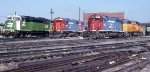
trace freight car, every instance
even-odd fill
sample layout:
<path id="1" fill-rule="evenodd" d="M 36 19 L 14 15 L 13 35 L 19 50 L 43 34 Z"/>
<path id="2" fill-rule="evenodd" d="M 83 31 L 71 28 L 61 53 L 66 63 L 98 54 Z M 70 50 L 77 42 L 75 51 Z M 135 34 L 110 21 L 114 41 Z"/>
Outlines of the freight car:
<path id="1" fill-rule="evenodd" d="M 114 37 L 122 37 L 123 36 L 122 25 L 122 21 L 115 17 L 103 16 L 95 14 L 91 16 L 90 16 L 88 20 L 88 24 L 86 28 L 86 30 L 84 30 L 83 35 L 84 38 L 88 38 L 86 37 L 94 39 L 100 38 L 111 37 L 113 38 Z"/>
<path id="2" fill-rule="evenodd" d="M 11 15 L 9 16 L 8 16 L 6 21 L 4 25 L 3 31 L 1 32 L 3 32 L 3 36 L 8 37 L 12 37 L 10 36 L 15 37 L 26 37 L 35 36 L 44 37 L 49 35 L 50 24 L 50 20 L 40 17 L 23 16 L 17 15 Z"/>
<path id="3" fill-rule="evenodd" d="M 55 18 L 52 22 L 53 26 L 51 33 L 50 31 L 50 37 L 57 37 L 61 38 L 62 37 L 76 37 L 81 36 L 82 32 L 82 29 L 84 29 L 84 24 L 82 21 L 80 26 L 79 24 L 79 21 L 78 21 L 74 19 L 67 18 L 63 18 L 57 17 L 59 18 Z M 80 31 L 80 27 L 81 25 L 81 29 Z"/>

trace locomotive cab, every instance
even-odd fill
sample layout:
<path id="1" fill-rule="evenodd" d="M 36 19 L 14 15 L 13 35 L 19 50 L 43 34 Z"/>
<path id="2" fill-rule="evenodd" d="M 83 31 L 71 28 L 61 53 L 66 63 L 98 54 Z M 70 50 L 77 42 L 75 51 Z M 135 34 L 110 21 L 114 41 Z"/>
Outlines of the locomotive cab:
<path id="1" fill-rule="evenodd" d="M 12 15 L 14 16 L 8 16 L 6 21 L 5 24 L 5 28 L 11 29 L 20 30 L 20 27 L 21 17 L 17 15 Z"/>
<path id="2" fill-rule="evenodd" d="M 61 31 L 65 30 L 65 20 L 62 18 L 56 18 L 55 20 L 54 18 L 53 25 L 53 30 L 57 31 Z"/>
<path id="3" fill-rule="evenodd" d="M 99 15 L 91 15 L 93 16 L 89 17 L 88 24 L 88 30 L 102 30 L 103 24 L 103 17 Z"/>
<path id="4" fill-rule="evenodd" d="M 55 38 L 59 37 L 58 38 L 62 37 L 63 32 L 65 29 L 66 22 L 64 18 L 57 17 L 59 18 L 55 18 L 52 22 L 53 25 L 52 29 L 50 33 L 50 37 L 57 37 Z"/>
<path id="5" fill-rule="evenodd" d="M 17 15 L 11 15 L 9 16 L 8 16 L 6 21 L 5 22 L 3 31 L 3 35 L 8 36 L 9 36 L 15 32 L 15 31 L 20 30 L 21 16 Z"/>

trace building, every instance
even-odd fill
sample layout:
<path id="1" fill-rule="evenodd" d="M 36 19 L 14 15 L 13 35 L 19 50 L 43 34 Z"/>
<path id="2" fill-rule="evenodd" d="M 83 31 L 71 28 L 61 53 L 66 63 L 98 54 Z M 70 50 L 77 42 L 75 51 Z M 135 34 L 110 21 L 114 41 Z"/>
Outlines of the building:
<path id="1" fill-rule="evenodd" d="M 96 14 L 102 15 L 106 16 L 117 17 L 121 19 L 124 19 L 124 12 L 116 12 L 112 13 L 108 12 L 100 12 L 98 13 L 83 13 L 83 19 L 84 21 L 88 21 L 88 19 L 91 15 Z"/>

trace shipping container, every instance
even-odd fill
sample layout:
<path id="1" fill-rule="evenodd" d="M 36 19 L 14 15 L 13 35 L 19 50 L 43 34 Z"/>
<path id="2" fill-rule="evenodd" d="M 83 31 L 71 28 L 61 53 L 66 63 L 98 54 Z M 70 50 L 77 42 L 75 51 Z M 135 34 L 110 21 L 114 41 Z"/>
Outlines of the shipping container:
<path id="1" fill-rule="evenodd" d="M 118 19 L 120 18 L 112 17 L 105 16 L 104 19 L 104 30 L 115 31 L 122 31 L 122 24 L 121 20 Z"/>

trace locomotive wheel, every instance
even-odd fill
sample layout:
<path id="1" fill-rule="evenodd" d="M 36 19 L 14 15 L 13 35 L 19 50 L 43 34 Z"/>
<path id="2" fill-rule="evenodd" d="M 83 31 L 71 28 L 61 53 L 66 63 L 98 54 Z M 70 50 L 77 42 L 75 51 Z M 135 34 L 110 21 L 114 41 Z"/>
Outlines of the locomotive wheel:
<path id="1" fill-rule="evenodd" d="M 2 35 L 5 37 L 10 37 L 12 35 L 10 33 L 6 33 Z"/>
<path id="2" fill-rule="evenodd" d="M 97 36 L 95 35 L 90 35 L 90 39 L 92 39 L 96 40 L 97 38 Z"/>
<path id="3" fill-rule="evenodd" d="M 13 33 L 12 36 L 13 38 L 17 38 L 17 34 L 15 33 Z"/>
<path id="4" fill-rule="evenodd" d="M 119 38 L 122 38 L 123 36 L 122 32 L 121 34 L 118 35 Z"/>

